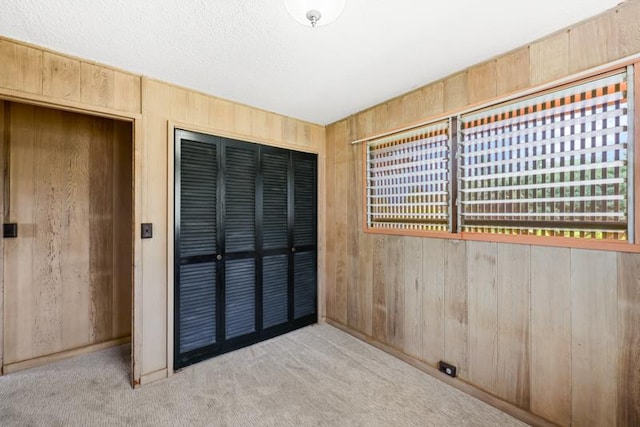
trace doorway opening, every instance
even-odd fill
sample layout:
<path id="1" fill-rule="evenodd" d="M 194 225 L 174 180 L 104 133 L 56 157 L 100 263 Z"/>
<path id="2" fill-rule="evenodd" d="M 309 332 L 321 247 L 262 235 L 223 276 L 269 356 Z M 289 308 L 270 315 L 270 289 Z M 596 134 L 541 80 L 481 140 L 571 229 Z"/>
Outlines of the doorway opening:
<path id="1" fill-rule="evenodd" d="M 131 122 L 9 101 L 0 101 L 0 138 L 3 172 L 0 181 L 3 192 L 1 206 L 4 235 L 1 252 L 3 309 L 0 348 L 1 371 L 5 374 L 79 354 L 130 343 L 132 330 L 133 248 L 133 126 Z"/>

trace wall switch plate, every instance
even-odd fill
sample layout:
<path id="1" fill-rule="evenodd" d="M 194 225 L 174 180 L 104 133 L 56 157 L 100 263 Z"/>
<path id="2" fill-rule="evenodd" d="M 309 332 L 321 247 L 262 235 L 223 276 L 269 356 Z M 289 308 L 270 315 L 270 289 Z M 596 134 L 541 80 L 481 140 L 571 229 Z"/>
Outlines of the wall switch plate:
<path id="1" fill-rule="evenodd" d="M 152 223 L 142 223 L 141 226 L 141 238 L 144 239 L 148 239 L 153 237 L 153 227 Z"/>
<path id="2" fill-rule="evenodd" d="M 441 361 L 439 361 L 438 367 L 440 371 L 451 377 L 456 377 L 456 367 L 445 362 Z"/>
<path id="3" fill-rule="evenodd" d="M 17 238 L 18 236 L 18 224 L 16 223 L 7 223 L 3 224 L 3 237 L 6 238 Z"/>

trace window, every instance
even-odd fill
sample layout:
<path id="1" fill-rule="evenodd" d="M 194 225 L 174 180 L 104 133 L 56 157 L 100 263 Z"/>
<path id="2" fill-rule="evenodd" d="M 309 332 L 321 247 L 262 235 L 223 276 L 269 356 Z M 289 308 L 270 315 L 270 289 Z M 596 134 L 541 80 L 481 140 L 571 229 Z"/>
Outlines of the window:
<path id="1" fill-rule="evenodd" d="M 463 231 L 560 236 L 626 241 L 628 221 L 627 169 L 628 107 L 626 72 L 551 93 L 462 116 L 460 137 L 460 223 Z"/>
<path id="2" fill-rule="evenodd" d="M 368 141 L 366 145 L 366 221 L 368 230 L 404 234 L 403 230 L 458 233 L 487 233 L 513 235 L 568 237 L 604 241 L 633 242 L 633 102 L 632 98 L 633 66 L 628 68 L 552 90 L 462 114 L 445 120 Z"/>
<path id="3" fill-rule="evenodd" d="M 367 142 L 367 219 L 368 227 L 374 229 L 390 229 L 447 231 L 449 227 L 450 201 L 450 191 L 449 120 L 387 137 Z"/>

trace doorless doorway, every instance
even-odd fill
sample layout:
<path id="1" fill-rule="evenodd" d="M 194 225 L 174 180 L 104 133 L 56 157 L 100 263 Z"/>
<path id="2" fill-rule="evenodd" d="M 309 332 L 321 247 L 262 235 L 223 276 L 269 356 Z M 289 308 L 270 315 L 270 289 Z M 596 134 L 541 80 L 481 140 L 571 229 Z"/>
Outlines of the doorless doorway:
<path id="1" fill-rule="evenodd" d="M 130 341 L 133 274 L 133 188 L 132 169 L 133 135 L 131 122 L 112 119 L 7 101 L 0 101 L 3 154 L 3 222 L 16 232 L 3 238 L 3 372 L 7 373 L 77 354 L 124 343 Z"/>

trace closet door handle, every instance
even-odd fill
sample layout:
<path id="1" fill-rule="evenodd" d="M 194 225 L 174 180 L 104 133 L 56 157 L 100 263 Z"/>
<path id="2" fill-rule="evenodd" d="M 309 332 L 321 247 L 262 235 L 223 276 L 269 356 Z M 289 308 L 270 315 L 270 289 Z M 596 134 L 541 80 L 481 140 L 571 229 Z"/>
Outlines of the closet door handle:
<path id="1" fill-rule="evenodd" d="M 294 247 L 292 247 L 291 250 L 292 253 L 295 253 L 296 252 L 296 248 Z"/>
<path id="2" fill-rule="evenodd" d="M 216 257 L 216 259 L 219 261 L 223 259 L 221 258 L 223 258 L 221 254 L 218 254 Z"/>

